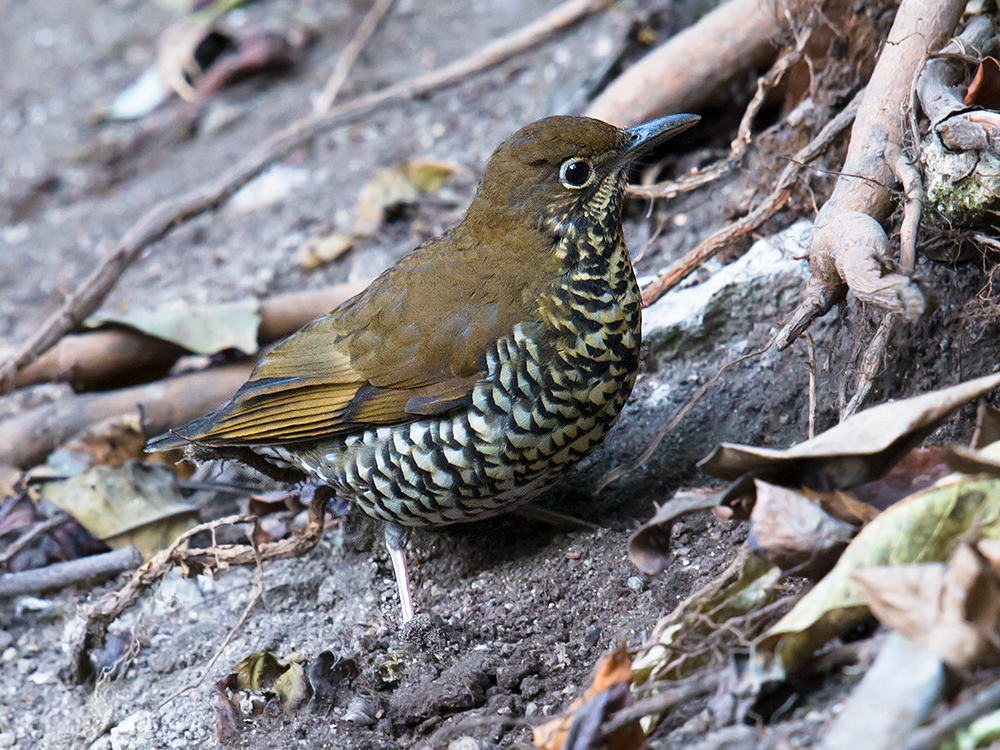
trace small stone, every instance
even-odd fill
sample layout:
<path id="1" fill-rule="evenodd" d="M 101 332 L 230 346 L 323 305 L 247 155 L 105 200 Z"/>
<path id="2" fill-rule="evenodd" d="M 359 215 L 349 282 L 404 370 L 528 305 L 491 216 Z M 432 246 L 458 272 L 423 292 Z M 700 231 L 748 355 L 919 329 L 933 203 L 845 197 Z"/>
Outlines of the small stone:
<path id="1" fill-rule="evenodd" d="M 595 646 L 599 642 L 601 631 L 599 627 L 592 625 L 585 630 L 583 641 L 588 648 Z"/>
<path id="2" fill-rule="evenodd" d="M 112 750 L 111 739 L 109 735 L 102 735 L 89 746 L 88 750 Z"/>
<path id="3" fill-rule="evenodd" d="M 645 582 L 640 576 L 632 576 L 627 579 L 626 583 L 626 587 L 630 590 L 636 593 L 641 593 L 645 588 Z"/>
<path id="4" fill-rule="evenodd" d="M 19 652 L 13 647 L 7 647 L 3 652 L 2 657 L 0 657 L 4 663 L 8 663 L 13 661 L 19 658 Z"/>
<path id="5" fill-rule="evenodd" d="M 2 652 L 12 645 L 13 641 L 13 637 L 10 633 L 5 630 L 0 630 L 0 652 Z"/>
<path id="6" fill-rule="evenodd" d="M 153 715 L 151 711 L 146 710 L 130 715 L 110 730 L 111 750 L 143 750 L 154 746 L 155 732 Z"/>
<path id="7" fill-rule="evenodd" d="M 10 748 L 14 747 L 16 740 L 16 735 L 12 732 L 4 732 L 0 734 L 0 748 Z"/>
<path id="8" fill-rule="evenodd" d="M 464 736 L 451 741 L 448 745 L 448 750 L 481 750 L 481 745 L 477 740 L 469 736 Z"/>

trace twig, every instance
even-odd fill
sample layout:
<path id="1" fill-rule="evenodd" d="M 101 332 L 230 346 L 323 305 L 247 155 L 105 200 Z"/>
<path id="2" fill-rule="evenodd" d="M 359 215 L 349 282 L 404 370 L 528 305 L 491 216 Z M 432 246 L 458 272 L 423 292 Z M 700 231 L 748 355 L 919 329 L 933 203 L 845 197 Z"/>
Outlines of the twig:
<path id="1" fill-rule="evenodd" d="M 817 402 L 816 383 L 817 369 L 814 343 L 811 335 L 807 331 L 803 336 L 807 352 L 808 394 L 808 426 L 807 435 L 810 440 L 815 437 L 815 427 Z"/>
<path id="2" fill-rule="evenodd" d="M 790 197 L 792 186 L 809 161 L 815 158 L 833 142 L 853 121 L 866 89 L 861 89 L 841 112 L 823 127 L 816 137 L 796 153 L 794 158 L 783 170 L 773 191 L 760 205 L 744 217 L 711 235 L 680 259 L 664 270 L 642 290 L 643 306 L 649 306 L 685 278 L 704 262 L 740 237 L 754 230 L 783 207 Z"/>
<path id="3" fill-rule="evenodd" d="M 0 574 L 0 597 L 12 597 L 60 588 L 77 583 L 106 578 L 137 567 L 142 564 L 142 555 L 132 545 L 111 552 L 83 557 L 67 562 L 57 563 L 41 568 L 15 573 Z"/>
<path id="4" fill-rule="evenodd" d="M 180 695 L 199 686 L 235 636 L 242 628 L 248 618 L 250 613 L 263 594 L 264 587 L 263 561 L 257 541 L 257 537 L 259 530 L 259 521 L 258 517 L 252 517 L 252 528 L 247 531 L 247 536 L 255 556 L 257 576 L 257 580 L 254 592 L 248 601 L 239 619 L 228 632 L 224 639 L 197 679 L 180 687 L 163 700 L 157 710 L 161 710 L 167 704 Z M 214 528 L 213 530 L 213 548 L 214 544 Z"/>
<path id="5" fill-rule="evenodd" d="M 858 411 L 864 403 L 871 389 L 874 379 L 878 373 L 883 361 L 886 351 L 890 334 L 900 316 L 895 313 L 885 313 L 863 356 L 858 379 L 858 385 L 855 393 L 845 408 L 841 417 L 842 421 Z"/>
<path id="6" fill-rule="evenodd" d="M 50 348 L 64 335 L 97 309 L 128 267 L 139 258 L 145 249 L 166 237 L 176 228 L 205 213 L 219 208 L 240 188 L 288 153 L 335 126 L 355 120 L 389 104 L 410 100 L 459 83 L 471 75 L 488 69 L 536 45 L 554 33 L 605 7 L 610 0 L 568 0 L 539 19 L 487 45 L 472 55 L 424 75 L 405 80 L 374 93 L 332 108 L 323 115 L 309 114 L 262 142 L 218 179 L 175 198 L 158 203 L 127 231 L 109 255 L 15 353 L 0 365 L 0 394 L 10 392 L 15 374 Z"/>
<path id="7" fill-rule="evenodd" d="M 85 680 L 87 656 L 93 648 L 103 645 L 108 626 L 124 612 L 135 605 L 142 593 L 178 564 L 189 566 L 196 564 L 219 573 L 231 566 L 252 564 L 301 556 L 316 546 L 322 536 L 326 509 L 330 494 L 327 488 L 317 487 L 309 506 L 308 522 L 304 531 L 289 538 L 252 546 L 242 545 L 216 545 L 203 549 L 181 549 L 194 534 L 226 525 L 255 523 L 256 516 L 238 515 L 230 516 L 192 527 L 179 536 L 168 548 L 160 551 L 144 564 L 120 590 L 110 593 L 86 610 L 84 626 L 77 631 L 75 641 L 69 645 L 74 658 L 77 680 Z"/>
<path id="8" fill-rule="evenodd" d="M 903 274 L 911 277 L 915 269 L 916 242 L 921 216 L 922 203 L 924 196 L 924 190 L 920 173 L 899 147 L 890 143 L 887 149 L 887 156 L 891 167 L 903 186 L 905 195 L 903 206 L 903 217 L 900 229 L 899 271 Z"/>
<path id="9" fill-rule="evenodd" d="M 10 545 L 0 556 L 0 569 L 6 568 L 12 558 L 40 535 L 63 524 L 72 518 L 64 512 L 60 512 L 35 524 L 25 533 Z"/>
<path id="10" fill-rule="evenodd" d="M 347 79 L 349 73 L 367 42 L 386 15 L 394 0 L 377 0 L 365 16 L 355 33 L 354 37 L 340 55 L 335 67 L 322 93 L 314 105 L 314 113 L 318 115 L 326 114 L 329 110 Z"/>
<path id="11" fill-rule="evenodd" d="M 903 750 L 934 750 L 957 731 L 979 718 L 1000 708 L 1000 680 L 980 690 L 971 700 L 962 703 L 949 711 L 928 727 L 914 732 L 904 746 Z"/>
<path id="12" fill-rule="evenodd" d="M 201 415 L 222 403 L 247 379 L 251 367 L 248 363 L 215 368 L 145 385 L 105 393 L 81 395 L 43 405 L 23 414 L 0 423 L 0 465 L 26 469 L 37 464 L 57 447 L 90 426 L 111 418 L 141 411 L 144 434 L 149 437 Z"/>
<path id="13" fill-rule="evenodd" d="M 632 185 L 627 189 L 630 196 L 653 199 L 658 198 L 672 198 L 681 193 L 691 191 L 713 182 L 736 167 L 745 155 L 751 141 L 752 125 L 767 95 L 787 71 L 802 58 L 802 51 L 798 47 L 784 53 L 765 75 L 759 78 L 755 94 L 746 108 L 738 128 L 737 137 L 732 143 L 729 155 L 703 168 L 670 181 L 647 186 Z"/>
<path id="14" fill-rule="evenodd" d="M 55 346 L 19 372 L 14 380 L 14 388 L 20 388 L 46 382 L 70 382 L 77 386 L 82 384 L 91 389 L 103 389 L 156 379 L 162 376 L 176 360 L 188 352 L 183 347 L 124 326 L 64 336 Z M 363 290 L 368 284 L 368 279 L 357 282 L 349 282 L 318 289 L 282 294 L 259 301 L 258 343 L 263 345 L 284 337 Z"/>
<path id="15" fill-rule="evenodd" d="M 615 713 L 601 728 L 601 736 L 608 737 L 621 728 L 643 718 L 661 713 L 679 703 L 705 695 L 715 690 L 720 678 L 717 673 L 692 678 L 634 703 Z"/>

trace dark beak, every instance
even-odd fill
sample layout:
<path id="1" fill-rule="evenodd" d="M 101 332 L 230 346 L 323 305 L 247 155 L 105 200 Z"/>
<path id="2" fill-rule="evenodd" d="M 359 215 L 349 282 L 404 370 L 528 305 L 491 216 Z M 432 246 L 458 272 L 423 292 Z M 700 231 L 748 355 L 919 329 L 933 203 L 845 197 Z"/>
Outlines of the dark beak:
<path id="1" fill-rule="evenodd" d="M 625 155 L 627 161 L 633 161 L 656 148 L 660 144 L 693 126 L 700 121 L 701 117 L 693 114 L 676 114 L 655 119 L 624 130 L 633 140 Z"/>

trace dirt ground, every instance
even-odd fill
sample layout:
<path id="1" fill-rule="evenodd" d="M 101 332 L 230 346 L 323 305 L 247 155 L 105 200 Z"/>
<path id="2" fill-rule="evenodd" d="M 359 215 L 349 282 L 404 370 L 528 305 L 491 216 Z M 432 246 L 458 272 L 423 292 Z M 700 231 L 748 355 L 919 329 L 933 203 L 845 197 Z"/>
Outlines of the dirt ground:
<path id="1" fill-rule="evenodd" d="M 387 748 L 526 746 L 532 726 L 563 709 L 581 692 L 599 655 L 620 643 L 638 646 L 659 618 L 731 561 L 746 529 L 710 518 L 692 518 L 675 531 L 675 559 L 664 575 L 641 575 L 625 556 L 626 537 L 679 485 L 706 484 L 694 464 L 721 441 L 783 446 L 805 438 L 808 407 L 804 347 L 766 355 L 732 368 L 662 443 L 648 463 L 596 495 L 591 489 L 608 470 L 631 463 L 720 365 L 767 342 L 794 299 L 757 307 L 678 358 L 650 357 L 625 414 L 603 447 L 550 495 L 549 506 L 593 524 L 596 530 L 569 532 L 513 516 L 413 538 L 409 550 L 418 619 L 402 630 L 388 556 L 364 534 L 333 530 L 309 556 L 266 566 L 262 598 L 216 664 L 205 670 L 258 584 L 253 570 L 234 570 L 218 580 L 169 578 L 112 629 L 135 634 L 138 651 L 124 676 L 95 688 L 64 681 L 63 627 L 79 606 L 115 586 L 0 603 L 0 748 L 175 748 L 216 746 L 210 686 L 253 650 L 303 654 L 311 663 L 326 649 L 352 667 L 329 700 L 291 717 L 263 717 L 242 736 L 246 747 Z M 307 108 L 367 9 L 366 2 L 263 0 L 237 12 L 243 24 L 315 30 L 317 37 L 290 74 L 253 80 L 214 98 L 197 118 L 196 135 L 169 130 L 140 138 L 140 123 L 96 124 L 93 115 L 153 62 L 158 34 L 176 18 L 162 5 L 141 0 L 0 2 L 0 238 L 0 343 L 16 344 L 37 327 L 130 224 L 157 201 L 201 184 Z M 283 162 L 300 177 L 288 198 L 244 213 L 227 208 L 187 224 L 150 250 L 123 278 L 107 303 L 108 309 L 155 306 L 170 300 L 232 300 L 368 277 L 460 217 L 491 150 L 516 127 L 548 114 L 580 111 L 621 54 L 636 54 L 635 29 L 646 26 L 662 39 L 703 11 L 702 2 L 657 3 L 620 2 L 514 60 L 427 99 L 390 107 L 321 137 Z M 419 3 L 400 0 L 360 58 L 349 79 L 345 99 L 461 57 L 549 9 L 539 0 Z M 960 308 L 984 283 L 977 266 L 924 265 L 920 272 L 938 295 L 937 310 L 899 339 L 874 397 L 900 397 L 991 371 L 995 325 L 966 326 Z M 415 157 L 447 159 L 469 172 L 333 264 L 308 274 L 297 265 L 296 248 L 317 229 L 349 230 L 359 189 L 376 170 Z M 721 224 L 753 189 L 752 178 L 734 178 L 655 209 L 632 205 L 626 231 L 632 249 L 642 248 L 662 220 L 675 228 L 652 244 L 636 268 L 652 274 Z M 735 728 L 732 747 L 807 747 L 854 680 L 843 675 L 802 700 L 772 729 Z M 818 428 L 835 422 L 839 384 L 858 328 L 862 310 L 847 308 L 832 313 L 814 329 L 820 362 Z M 44 385 L 0 400 L 0 417 L 65 394 L 67 387 Z M 702 146 L 727 148 L 735 113 L 723 109 L 707 117 Z M 650 741 L 652 747 L 694 746 L 698 724 L 677 729 L 685 716 L 667 723 Z M 942 428 L 937 439 L 969 433 L 968 409 Z M 203 682 L 164 703 L 177 690 L 201 678 Z M 684 139 L 674 154 L 692 149 Z"/>

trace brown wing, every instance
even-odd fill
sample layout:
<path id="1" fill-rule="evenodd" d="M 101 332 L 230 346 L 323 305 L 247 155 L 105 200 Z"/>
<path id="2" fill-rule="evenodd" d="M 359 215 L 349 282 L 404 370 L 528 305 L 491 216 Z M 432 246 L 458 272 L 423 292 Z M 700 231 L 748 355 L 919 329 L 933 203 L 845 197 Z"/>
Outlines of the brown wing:
<path id="1" fill-rule="evenodd" d="M 451 243 L 440 240 L 425 245 L 382 274 L 366 291 L 276 345 L 262 357 L 249 379 L 230 402 L 217 411 L 174 432 L 175 438 L 211 445 L 280 444 L 344 434 L 367 426 L 406 422 L 423 415 L 440 414 L 469 403 L 474 385 L 484 376 L 486 352 L 499 336 L 509 333 L 518 322 L 533 323 L 540 280 L 546 280 L 545 270 L 513 268 L 509 258 L 497 257 L 473 241 L 463 242 L 453 235 Z M 470 253 L 479 255 L 482 263 L 470 263 Z"/>

